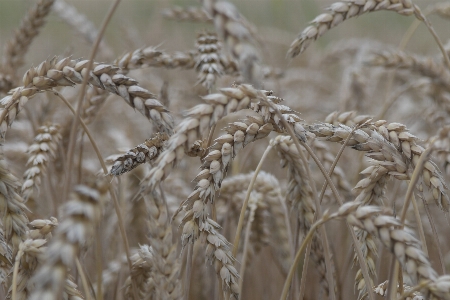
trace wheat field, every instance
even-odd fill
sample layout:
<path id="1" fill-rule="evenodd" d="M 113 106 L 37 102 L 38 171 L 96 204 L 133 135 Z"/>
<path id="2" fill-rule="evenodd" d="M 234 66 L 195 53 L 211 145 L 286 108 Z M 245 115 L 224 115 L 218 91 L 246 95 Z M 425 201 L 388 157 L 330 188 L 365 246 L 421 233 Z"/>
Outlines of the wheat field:
<path id="1" fill-rule="evenodd" d="M 332 299 L 450 299 L 450 239 L 449 234 L 450 120 L 450 1 L 376 0 L 319 1 L 309 0 L 250 0 L 134 1 L 2 0 L 0 8 L 0 299 L 22 300 L 201 299 Z"/>

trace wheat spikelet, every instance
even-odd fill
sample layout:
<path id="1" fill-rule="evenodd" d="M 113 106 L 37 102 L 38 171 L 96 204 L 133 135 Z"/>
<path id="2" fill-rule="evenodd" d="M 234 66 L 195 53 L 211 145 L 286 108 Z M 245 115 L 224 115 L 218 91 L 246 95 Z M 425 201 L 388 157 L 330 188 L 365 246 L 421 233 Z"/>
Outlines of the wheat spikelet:
<path id="1" fill-rule="evenodd" d="M 42 267 L 36 273 L 31 280 L 35 285 L 35 289 L 31 294 L 29 299 L 59 299 L 63 289 L 68 272 L 73 267 L 75 259 L 79 253 L 81 248 L 93 235 L 94 229 L 101 215 L 100 203 L 101 192 L 105 192 L 104 188 L 100 190 L 81 185 L 76 187 L 71 200 L 64 205 L 63 209 L 64 215 L 54 237 L 49 245 Z"/>
<path id="2" fill-rule="evenodd" d="M 177 6 L 172 7 L 162 11 L 163 16 L 168 19 L 179 21 L 202 22 L 212 22 L 211 18 L 202 8 L 196 7 L 187 7 L 185 8 Z"/>
<path id="3" fill-rule="evenodd" d="M 219 36 L 224 42 L 227 49 L 234 59 L 238 61 L 241 74 L 244 78 L 244 81 L 258 86 L 260 79 L 260 67 L 258 63 L 260 59 L 258 49 L 254 46 L 256 41 L 256 31 L 252 25 L 242 16 L 234 5 L 228 1 L 206 0 L 201 0 L 204 10 L 212 17 L 217 32 Z"/>
<path id="4" fill-rule="evenodd" d="M 39 92 L 46 91 L 58 86 L 71 86 L 82 83 L 84 76 L 88 76 L 90 85 L 103 89 L 120 96 L 132 107 L 136 109 L 149 119 L 153 121 L 158 129 L 158 131 L 171 133 L 173 126 L 173 120 L 167 109 L 156 99 L 154 95 L 147 90 L 137 85 L 137 81 L 118 73 L 118 68 L 113 65 L 94 63 L 93 70 L 86 75 L 88 60 L 77 61 L 66 58 L 60 60 L 55 58 L 42 62 L 38 67 L 29 69 L 25 74 L 23 78 L 23 86 L 11 90 L 7 96 L 0 100 L 0 104 L 2 104 L 1 115 L 0 131 L 3 137 L 9 125 L 10 126 L 25 103 Z"/>
<path id="5" fill-rule="evenodd" d="M 399 51 L 393 52 L 384 51 L 379 53 L 375 53 L 368 62 L 370 65 L 377 66 L 381 66 L 387 68 L 393 68 L 404 69 L 412 71 L 429 78 L 436 84 L 438 84 L 449 91 L 450 83 L 450 73 L 446 67 L 441 63 L 436 61 L 431 58 L 425 58 Z"/>
<path id="6" fill-rule="evenodd" d="M 55 152 L 59 142 L 61 140 L 61 136 L 59 132 L 59 125 L 55 124 L 49 124 L 40 127 L 37 131 L 37 134 L 32 145 L 29 147 L 28 152 L 31 154 L 27 163 L 28 168 L 24 174 L 24 182 L 21 189 L 22 195 L 25 201 L 35 192 L 38 193 L 42 177 L 46 175 L 47 166 L 50 160 L 55 158 Z"/>
<path id="7" fill-rule="evenodd" d="M 300 54 L 315 40 L 332 28 L 338 25 L 342 22 L 353 17 L 359 16 L 366 13 L 383 10 L 393 11 L 405 16 L 415 15 L 417 19 L 424 20 L 424 17 L 418 6 L 414 4 L 409 0 L 404 0 L 400 1 L 396 0 L 347 0 L 349 1 L 335 2 L 326 9 L 330 12 L 321 14 L 311 21 L 311 25 L 304 29 L 292 43 L 287 54 L 292 58 Z"/>
<path id="8" fill-rule="evenodd" d="M 163 150 L 165 143 L 169 137 L 166 133 L 158 133 L 152 138 L 147 140 L 143 143 L 128 151 L 123 155 L 116 158 L 110 172 L 111 175 L 115 175 L 117 176 L 132 170 L 142 163 L 149 162 L 157 158 Z"/>
<path id="9" fill-rule="evenodd" d="M 7 43 L 2 61 L 3 68 L 8 69 L 14 75 L 17 68 L 23 65 L 23 58 L 27 51 L 32 41 L 39 33 L 40 28 L 45 24 L 45 19 L 52 7 L 54 0 L 40 0 L 31 8 L 23 19 L 19 28 L 15 33 L 14 37 Z"/>
<path id="10" fill-rule="evenodd" d="M 155 299 L 181 299 L 182 293 L 181 283 L 179 279 L 180 264 L 177 252 L 177 243 L 172 243 L 172 228 L 170 222 L 165 202 L 155 190 L 152 194 L 153 202 L 148 205 L 148 209 L 150 216 L 148 223 L 149 235 L 149 240 L 151 247 L 153 271 L 152 278 L 155 284 Z"/>

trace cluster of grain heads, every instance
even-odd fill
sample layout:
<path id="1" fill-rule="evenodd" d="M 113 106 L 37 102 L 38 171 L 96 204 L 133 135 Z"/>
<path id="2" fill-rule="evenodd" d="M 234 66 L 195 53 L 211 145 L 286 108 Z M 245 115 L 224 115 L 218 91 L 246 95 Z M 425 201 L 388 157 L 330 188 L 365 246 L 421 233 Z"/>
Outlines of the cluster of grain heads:
<path id="1" fill-rule="evenodd" d="M 366 13 L 383 10 L 393 11 L 403 15 L 409 16 L 414 14 L 419 20 L 423 20 L 424 16 L 418 7 L 409 0 L 397 1 L 399 0 L 384 0 L 380 1 L 376 0 L 351 0 L 343 2 L 336 2 L 327 8 L 329 12 L 321 14 L 311 21 L 311 25 L 304 29 L 292 43 L 287 54 L 291 57 L 295 57 L 301 53 L 315 40 L 332 28 L 338 25 L 342 22 L 353 17 L 359 16 Z"/>
<path id="2" fill-rule="evenodd" d="M 49 124 L 40 127 L 37 131 L 37 134 L 32 145 L 29 147 L 28 151 L 30 155 L 27 165 L 27 169 L 24 174 L 24 181 L 22 185 L 22 195 L 25 201 L 35 192 L 38 193 L 41 182 L 43 176 L 45 176 L 49 161 L 55 158 L 55 151 L 61 139 L 61 136 L 59 132 L 59 125 L 55 124 Z"/>
<path id="3" fill-rule="evenodd" d="M 12 72 L 12 75 L 15 75 L 15 70 L 21 66 L 22 66 L 24 56 L 27 52 L 30 45 L 33 40 L 39 33 L 40 28 L 44 25 L 46 16 L 48 15 L 55 0 L 39 0 L 28 12 L 28 13 L 24 18 L 19 28 L 12 39 L 7 43 L 3 57 L 2 64 L 2 68 Z"/>
<path id="4" fill-rule="evenodd" d="M 59 60 L 56 58 L 42 62 L 38 67 L 29 69 L 25 74 L 23 78 L 22 86 L 12 89 L 7 96 L 0 100 L 0 104 L 2 105 L 0 119 L 0 133 L 4 136 L 9 125 L 10 127 L 15 118 L 27 101 L 40 92 L 49 90 L 59 86 L 72 86 L 82 83 L 84 77 L 88 75 L 88 83 L 96 87 L 110 92 L 120 96 L 132 107 L 136 109 L 142 114 L 152 121 L 160 132 L 172 133 L 173 127 L 173 120 L 167 109 L 156 99 L 154 95 L 147 90 L 139 86 L 137 81 L 131 78 L 118 73 L 119 68 L 112 65 L 94 63 L 94 69 L 87 74 L 87 66 L 90 61 L 84 60 L 78 61 L 67 58 Z"/>
<path id="5" fill-rule="evenodd" d="M 43 263 L 31 280 L 36 287 L 31 294 L 29 299 L 59 299 L 62 294 L 68 273 L 75 265 L 75 261 L 81 250 L 93 236 L 96 227 L 101 217 L 102 195 L 106 192 L 104 183 L 100 183 L 95 188 L 82 185 L 76 187 L 71 199 L 62 208 L 63 215 L 60 219 L 62 221 L 58 227 L 53 238 L 49 244 Z"/>
<path id="6" fill-rule="evenodd" d="M 237 282 L 238 275 L 232 264 L 233 258 L 231 254 L 227 240 L 217 232 L 219 225 L 208 217 L 207 208 L 208 202 L 214 203 L 216 191 L 220 189 L 222 181 L 232 160 L 236 156 L 237 152 L 250 143 L 259 139 L 265 138 L 271 132 L 276 129 L 280 130 L 280 121 L 274 110 L 264 105 L 272 98 L 280 102 L 280 98 L 265 95 L 270 94 L 262 91 L 256 91 L 261 99 L 261 103 L 254 103 L 250 108 L 260 115 L 247 116 L 244 121 L 230 123 L 225 129 L 227 133 L 214 140 L 209 152 L 204 158 L 200 173 L 194 179 L 197 183 L 194 190 L 180 206 L 179 211 L 184 210 L 185 214 L 182 221 L 183 229 L 182 242 L 184 246 L 189 242 L 193 242 L 202 235 L 207 235 L 207 250 L 210 260 L 215 261 L 216 271 L 220 277 L 225 294 L 230 293 L 237 298 L 239 289 Z M 280 112 L 285 113 L 282 117 L 295 122 L 300 121 L 290 108 L 278 105 Z"/>
<path id="7" fill-rule="evenodd" d="M 152 138 L 147 140 L 143 143 L 128 151 L 124 154 L 116 158 L 110 172 L 111 175 L 120 175 L 124 173 L 132 170 L 141 164 L 155 160 L 159 155 L 163 151 L 165 143 L 169 137 L 166 133 L 158 133 Z"/>
<path id="8" fill-rule="evenodd" d="M 231 88 L 222 88 L 219 93 L 212 94 L 202 97 L 206 103 L 197 105 L 187 111 L 186 116 L 182 122 L 175 128 L 175 134 L 170 137 L 167 143 L 167 148 L 156 161 L 156 165 L 146 177 L 145 181 L 148 182 L 150 189 L 154 189 L 154 187 L 168 176 L 175 164 L 182 160 L 185 154 L 191 152 L 193 146 L 196 141 L 202 140 L 213 126 L 222 118 L 230 114 L 249 107 L 252 100 L 254 101 L 259 97 L 263 96 L 263 92 L 255 89 L 249 85 L 241 85 Z"/>
<path id="9" fill-rule="evenodd" d="M 397 219 L 393 217 L 382 208 L 378 206 L 364 206 L 357 202 L 349 202 L 340 207 L 338 211 L 334 214 L 330 215 L 330 218 L 337 217 L 345 217 L 349 224 L 366 231 L 370 234 L 378 237 L 383 245 L 393 253 L 405 271 L 411 278 L 413 282 L 418 282 L 424 280 L 431 281 L 423 288 L 434 297 L 438 299 L 450 299 L 450 291 L 449 276 L 438 277 L 437 273 L 432 267 L 430 261 L 423 251 L 419 240 L 415 237 L 410 229 L 406 227 Z"/>
<path id="10" fill-rule="evenodd" d="M 349 141 L 348 145 L 357 150 L 367 152 L 366 156 L 372 159 L 375 163 L 380 165 L 389 170 L 389 175 L 401 180 L 410 180 L 411 171 L 416 165 L 424 149 L 417 144 L 417 138 L 408 131 L 405 125 L 398 123 L 387 123 L 383 119 L 364 129 L 359 129 L 355 131 Z M 424 193 L 425 200 L 429 201 L 433 200 L 442 210 L 447 211 L 450 204 L 446 191 L 447 186 L 437 166 L 428 158 L 421 173 L 423 183 L 418 186 L 419 191 Z M 351 134 L 352 129 L 344 125 L 336 126 L 325 123 L 309 125 L 308 129 L 317 136 L 331 142 L 343 142 L 347 136 Z"/>

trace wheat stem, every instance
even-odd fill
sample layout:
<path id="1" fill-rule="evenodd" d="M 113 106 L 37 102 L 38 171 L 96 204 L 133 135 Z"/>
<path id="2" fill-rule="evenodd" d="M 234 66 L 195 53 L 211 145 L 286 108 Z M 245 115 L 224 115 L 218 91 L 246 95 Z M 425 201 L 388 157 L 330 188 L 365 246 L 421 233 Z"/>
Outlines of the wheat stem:
<path id="1" fill-rule="evenodd" d="M 81 89 L 77 103 L 77 108 L 75 118 L 72 124 L 72 127 L 70 133 L 69 143 L 67 153 L 67 169 L 72 170 L 74 154 L 75 146 L 75 142 L 77 130 L 79 123 L 80 116 L 82 109 L 82 104 L 84 97 L 89 76 L 85 76 L 81 85 Z M 86 74 L 89 74 L 93 66 L 95 54 L 96 54 L 105 31 L 108 24 L 121 0 L 115 0 L 110 7 L 108 12 L 102 23 L 101 27 L 91 51 L 88 64 L 86 68 L 87 70 Z M 66 199 L 71 183 L 71 172 L 67 172 L 66 175 L 63 186 L 62 199 Z"/>

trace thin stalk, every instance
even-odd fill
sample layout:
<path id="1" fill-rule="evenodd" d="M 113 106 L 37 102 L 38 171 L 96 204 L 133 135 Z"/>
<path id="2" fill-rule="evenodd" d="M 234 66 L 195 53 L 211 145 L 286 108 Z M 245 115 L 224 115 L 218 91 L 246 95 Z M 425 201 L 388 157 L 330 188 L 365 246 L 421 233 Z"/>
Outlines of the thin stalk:
<path id="1" fill-rule="evenodd" d="M 88 300 L 92 300 L 91 293 L 90 295 L 89 285 L 87 280 L 86 275 L 83 270 L 82 266 L 77 256 L 75 259 L 76 267 L 81 278 L 82 283 L 84 291 L 85 291 L 86 299 Z"/>
<path id="2" fill-rule="evenodd" d="M 62 199 L 66 199 L 70 188 L 71 178 L 71 173 L 73 163 L 75 144 L 76 135 L 79 124 L 80 115 L 82 107 L 82 103 L 85 95 L 86 89 L 87 84 L 89 76 L 88 75 L 83 78 L 81 89 L 79 94 L 79 98 L 77 104 L 77 109 L 74 121 L 73 121 L 69 140 L 67 160 L 67 169 L 65 169 L 70 171 L 67 172 L 63 186 Z M 98 50 L 101 41 L 107 26 L 121 0 L 115 0 L 110 7 L 108 12 L 102 23 L 101 27 L 95 42 L 92 48 L 89 58 L 89 62 L 87 66 L 87 70 L 86 74 L 89 74 L 93 66 L 94 58 Z"/>
<path id="3" fill-rule="evenodd" d="M 412 201 L 414 212 L 415 217 L 416 219 L 419 235 L 422 245 L 422 249 L 426 256 L 428 256 L 428 251 L 426 242 L 425 235 L 418 206 L 414 194 L 412 196 Z"/>
<path id="4" fill-rule="evenodd" d="M 424 207 L 429 221 L 431 226 L 435 243 L 436 247 L 438 251 L 438 255 L 440 264 L 442 269 L 442 273 L 440 274 L 446 274 L 446 270 L 444 262 L 444 260 L 441 248 L 440 247 L 440 243 L 438 234 L 436 228 L 435 223 L 433 220 L 433 218 L 429 210 L 428 205 L 427 203 L 424 203 Z"/>
<path id="5" fill-rule="evenodd" d="M 287 298 L 291 281 L 292 281 L 296 268 L 296 267 L 299 263 L 301 258 L 301 255 L 310 241 L 313 237 L 316 229 L 325 222 L 331 219 L 325 218 L 327 219 L 322 219 L 312 225 L 308 233 L 304 239 L 298 251 L 297 252 L 292 265 L 290 269 L 284 284 L 280 300 L 284 300 Z"/>
<path id="6" fill-rule="evenodd" d="M 103 255 L 101 237 L 101 230 L 100 221 L 99 223 L 96 227 L 96 234 L 95 253 L 96 259 L 97 281 L 97 288 L 96 299 L 99 300 L 103 300 L 103 292 L 102 288 L 103 288 L 102 282 L 103 274 L 103 263 L 102 261 Z"/>
<path id="7" fill-rule="evenodd" d="M 251 228 L 252 222 L 254 218 L 256 208 L 250 211 L 250 212 L 245 232 L 244 241 L 243 252 L 243 256 L 241 262 L 241 267 L 239 272 L 240 276 L 239 281 L 239 295 L 242 295 L 243 284 L 245 269 L 247 264 L 248 254 L 247 247 L 248 249 L 249 243 L 249 239 L 251 232 Z"/>
<path id="8" fill-rule="evenodd" d="M 105 174 L 105 175 L 109 173 L 108 172 L 106 164 L 103 159 L 99 149 L 90 131 L 85 123 L 81 118 L 82 117 L 78 116 L 79 121 L 90 141 L 92 145 L 100 163 Z M 73 107 L 58 91 L 54 90 L 52 92 L 60 98 L 69 108 L 74 114 L 76 113 L 74 108 Z"/>
<path id="9" fill-rule="evenodd" d="M 309 261 L 309 255 L 311 250 L 311 246 L 309 245 L 306 250 L 305 257 L 304 265 L 302 275 L 300 287 L 300 293 L 299 300 L 302 300 L 305 292 L 307 269 L 308 271 L 307 265 Z M 359 126 L 358 127 L 354 127 L 351 132 L 345 140 L 339 151 L 330 168 L 328 172 L 328 173 L 330 177 L 333 173 L 335 168 L 343 152 L 354 132 Z M 321 192 L 319 196 L 319 203 L 321 204 L 327 187 L 329 182 L 325 181 L 322 187 Z M 313 222 L 316 222 L 317 218 L 317 214 L 314 214 L 314 218 Z"/>
<path id="10" fill-rule="evenodd" d="M 232 253 L 233 257 L 236 257 L 241 234 L 246 210 L 247 210 L 248 203 L 250 196 L 250 194 L 253 189 L 254 184 L 264 162 L 272 148 L 273 147 L 269 145 L 266 149 L 262 156 L 258 165 L 254 172 L 253 176 L 247 190 L 245 199 L 241 210 L 237 228 L 233 245 L 233 251 Z"/>
<path id="11" fill-rule="evenodd" d="M 187 259 L 186 257 L 185 282 L 185 292 L 184 290 L 185 298 L 187 300 L 189 300 L 189 296 L 191 280 L 192 271 L 193 255 L 193 243 L 190 243 L 188 246 Z"/>

